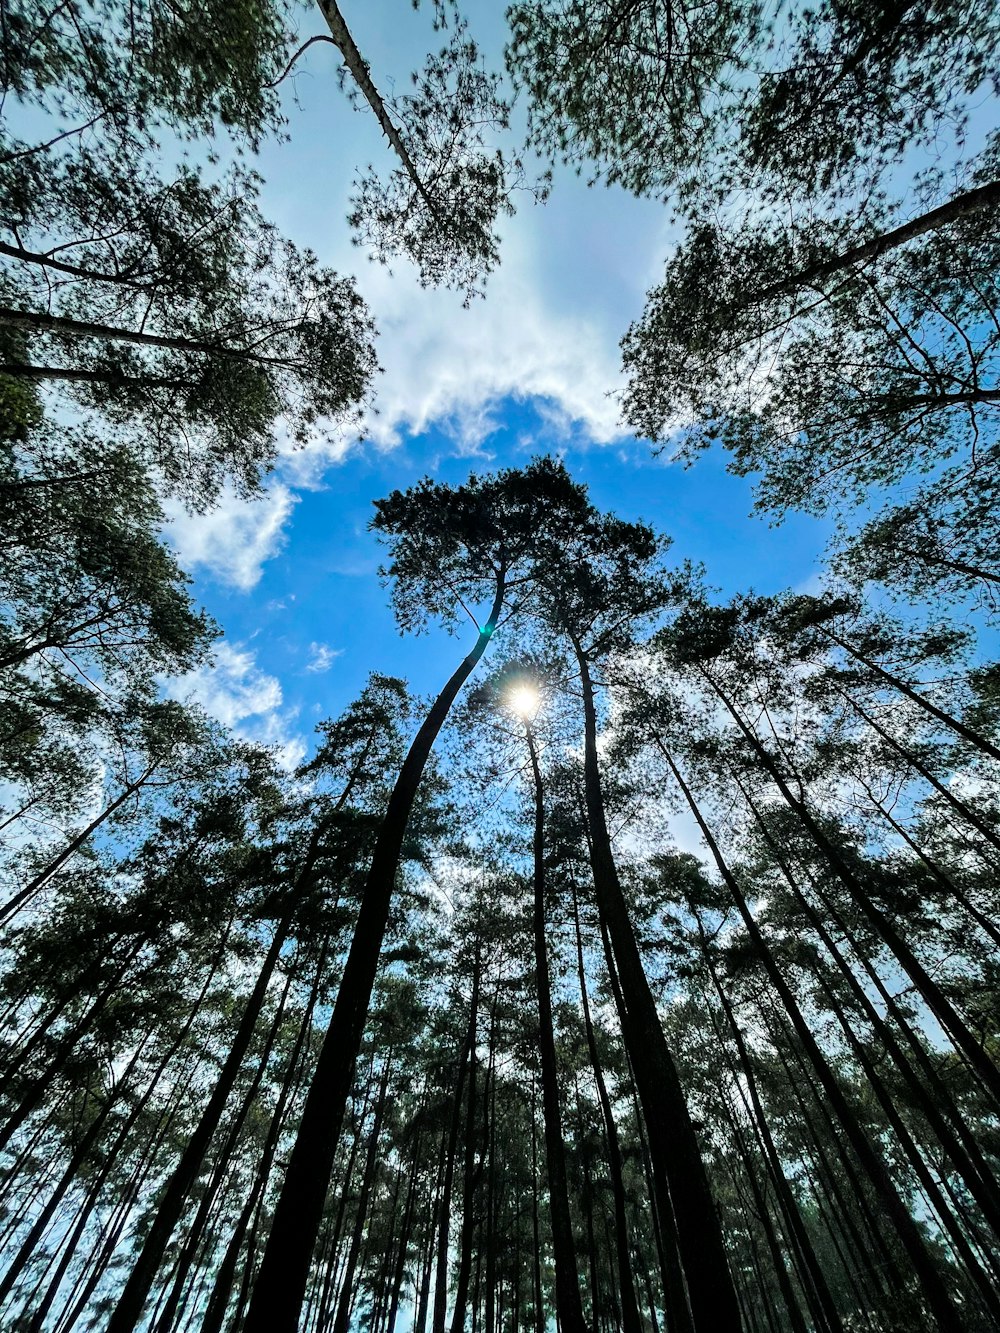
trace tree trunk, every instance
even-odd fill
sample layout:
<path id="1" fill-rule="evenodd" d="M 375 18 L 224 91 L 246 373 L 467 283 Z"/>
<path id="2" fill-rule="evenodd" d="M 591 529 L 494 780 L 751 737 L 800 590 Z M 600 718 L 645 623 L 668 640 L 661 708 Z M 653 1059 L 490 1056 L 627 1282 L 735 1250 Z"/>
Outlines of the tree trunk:
<path id="1" fill-rule="evenodd" d="M 215 1168 L 199 1200 L 197 1210 L 177 1259 L 170 1292 L 151 1325 L 153 1333 L 169 1333 L 182 1296 L 187 1277 L 195 1260 L 212 1205 L 222 1182 L 223 1175 L 228 1169 L 243 1126 L 254 1102 L 283 1019 L 285 1006 L 291 986 L 293 969 L 289 967 L 284 989 L 277 1006 L 263 1048 L 258 1057 L 256 1071 L 236 1113 L 232 1116 L 223 1141 L 219 1147 Z"/>
<path id="2" fill-rule="evenodd" d="M 465 1130 L 462 1212 L 455 1299 L 450 1333 L 464 1333 L 473 1251 L 475 1190 L 488 1152 L 488 1137 L 490 1121 L 488 1103 L 489 1083 L 493 1068 L 496 997 L 496 991 L 491 1006 L 489 1054 L 482 1101 L 483 1109 L 483 1135 L 479 1165 L 475 1164 L 476 1065 L 475 1054 L 477 1042 L 476 1033 L 472 1031 Z"/>
<path id="3" fill-rule="evenodd" d="M 311 1028 L 313 1014 L 319 993 L 329 941 L 324 944 L 310 995 L 288 1061 L 281 1091 L 271 1117 L 252 1189 L 240 1213 L 222 1262 L 216 1272 L 200 1333 L 221 1333 L 237 1269 L 240 1251 L 252 1218 L 266 1186 L 272 1162 L 277 1149 L 286 1110 L 302 1077 L 299 1062 Z M 246 1262 L 248 1269 L 253 1267 L 253 1251 L 248 1248 Z"/>
<path id="4" fill-rule="evenodd" d="M 939 206 L 895 228 L 832 257 L 804 268 L 786 278 L 750 294 L 739 302 L 738 309 L 744 309 L 782 295 L 789 295 L 807 286 L 813 286 L 823 278 L 873 262 L 882 255 L 922 235 L 994 206 L 1000 202 L 1000 181 L 991 181 L 986 184 L 961 193 Z"/>
<path id="5" fill-rule="evenodd" d="M 533 1247 L 532 1281 L 533 1285 L 533 1321 L 535 1333 L 544 1333 L 546 1322 L 543 1299 L 541 1264 L 537 1135 L 536 1082 L 533 1075 L 532 1082 L 531 1116 L 532 1126 L 532 1225 Z"/>
<path id="6" fill-rule="evenodd" d="M 1000 748 L 956 718 L 947 713 L 896 675 L 886 669 L 848 642 L 825 627 L 819 626 L 820 632 L 849 655 L 869 669 L 878 678 L 916 704 L 943 725 L 975 748 L 995 759 L 1000 761 Z M 1000 398 L 1000 389 L 996 394 Z"/>
<path id="7" fill-rule="evenodd" d="M 391 795 L 376 844 L 334 1010 L 307 1099 L 279 1198 L 243 1333 L 295 1333 L 333 1163 L 388 918 L 408 820 L 430 750 L 457 694 L 485 651 L 498 620 L 504 596 L 504 580 L 500 577 L 492 611 L 473 649 L 447 683 L 413 741 Z"/>
<path id="8" fill-rule="evenodd" d="M 676 1292 L 667 1294 L 676 1333 L 740 1333 L 741 1315 L 712 1196 L 677 1072 L 645 973 L 614 860 L 605 814 L 598 761 L 596 714 L 589 664 L 579 643 L 574 643 L 583 691 L 585 726 L 585 794 L 591 842 L 591 859 L 599 910 L 607 922 L 625 1005 L 620 1017 L 647 1128 L 660 1217 L 673 1212 L 677 1225 L 678 1245 L 690 1308 L 680 1303 Z"/>
<path id="9" fill-rule="evenodd" d="M 421 180 L 407 148 L 370 76 L 369 69 L 351 35 L 336 0 L 317 0 L 329 27 L 332 38 L 342 56 L 352 78 L 373 112 L 382 132 L 433 218 L 440 223 L 436 204 Z"/>
<path id="10" fill-rule="evenodd" d="M 0 910 L 0 922 L 6 921 L 37 892 L 90 837 L 111 816 L 134 794 L 139 790 L 157 768 L 159 763 L 154 763 L 146 768 L 140 776 L 125 786 L 116 798 L 112 801 L 41 870 L 29 882 L 25 887 L 6 902 Z"/>
<path id="11" fill-rule="evenodd" d="M 908 1209 L 897 1191 L 884 1162 L 875 1150 L 847 1102 L 840 1085 L 821 1050 L 765 940 L 735 878 L 729 868 L 690 790 L 668 752 L 664 749 L 664 757 L 700 829 L 702 836 L 731 895 L 750 938 L 769 978 L 779 996 L 821 1086 L 855 1153 L 875 1187 L 895 1227 L 941 1329 L 954 1333 L 961 1333 L 963 1322 L 952 1302 L 938 1270 Z"/>
<path id="12" fill-rule="evenodd" d="M 252 1039 L 265 999 L 268 987 L 287 936 L 290 920 L 287 915 L 277 926 L 271 944 L 208 1102 L 165 1188 L 153 1222 L 108 1324 L 106 1333 L 132 1333 L 142 1318 L 144 1306 L 164 1253 L 218 1125 Z M 303 876 L 311 866 L 308 861 Z"/>
<path id="13" fill-rule="evenodd" d="M 539 1031 L 539 1054 L 541 1070 L 543 1119 L 555 1272 L 556 1304 L 561 1333 L 586 1333 L 578 1277 L 568 1192 L 565 1155 L 560 1118 L 558 1078 L 551 998 L 551 986 L 545 934 L 546 930 L 544 816 L 544 792 L 537 754 L 530 726 L 526 721 L 525 734 L 529 751 L 534 788 L 533 885 L 533 927 Z"/>
<path id="14" fill-rule="evenodd" d="M 385 1324 L 384 1333 L 394 1333 L 396 1319 L 399 1306 L 407 1254 L 409 1246 L 420 1165 L 419 1156 L 422 1139 L 422 1131 L 418 1129 L 415 1140 L 409 1185 L 404 1205 L 397 1256 L 392 1278 L 390 1302 Z"/>
<path id="15" fill-rule="evenodd" d="M 63 337 L 78 337 L 133 344 L 205 355 L 211 355 L 261 366 L 282 366 L 286 363 L 282 358 L 270 357 L 250 350 L 204 340 L 156 334 L 89 321 L 82 321 L 43 312 L 26 311 L 0 305 L 0 325 L 36 333 L 51 333 Z M 2 373 L 18 374 L 18 367 L 3 366 Z"/>
<path id="16" fill-rule="evenodd" d="M 797 815 L 842 882 L 877 933 L 913 981 L 934 1015 L 1000 1107 L 1000 1072 L 951 1003 L 889 919 L 874 904 L 847 862 L 827 837 L 803 801 L 795 797 L 771 756 L 731 702 L 708 673 L 703 671 L 703 675 L 728 711 L 774 781 L 785 800 Z"/>
<path id="17" fill-rule="evenodd" d="M 368 1210 L 368 1203 L 376 1169 L 378 1143 L 385 1106 L 391 1059 L 387 1058 L 384 1065 L 368 1148 L 348 1255 L 338 1298 L 332 1333 L 346 1333 L 349 1325 L 350 1312 L 355 1293 L 354 1279 Z"/>
<path id="18" fill-rule="evenodd" d="M 574 921 L 576 938 L 578 973 L 587 1043 L 603 1118 L 614 1204 L 615 1242 L 621 1310 L 621 1325 L 623 1333 L 642 1333 L 641 1320 L 633 1283 L 621 1151 L 617 1128 L 600 1061 L 592 1020 L 586 982 L 577 892 L 573 884 Z"/>
<path id="19" fill-rule="evenodd" d="M 20 1097 L 17 1105 L 6 1119 L 0 1132 L 0 1149 L 5 1148 L 16 1131 L 43 1102 L 55 1076 L 61 1072 L 81 1037 L 90 1030 L 113 998 L 132 964 L 148 940 L 140 939 L 130 950 L 126 958 L 95 998 L 89 1009 L 59 1041 L 43 1073 L 35 1077 Z"/>
<path id="20" fill-rule="evenodd" d="M 967 1188 L 976 1200 L 995 1235 L 1000 1238 L 1000 1188 L 963 1116 L 917 1041 L 909 1043 L 920 1061 L 923 1079 L 914 1070 L 888 1024 L 879 1013 L 820 917 L 806 898 L 776 846 L 758 810 L 743 788 L 739 785 L 770 847 L 776 862 L 798 905 L 804 913 L 843 977 L 853 998 L 904 1080 L 914 1100 L 950 1157 Z M 944 1105 L 958 1130 L 953 1130 L 945 1118 L 940 1106 Z M 894 1009 L 891 998 L 886 991 L 882 996 L 889 1013 Z M 865 964 L 874 983 L 881 988 L 877 973 Z M 844 923 L 834 916 L 840 929 L 849 934 Z M 854 1040 L 853 1027 L 847 1035 L 849 1042 Z M 831 912 L 831 905 L 824 899 L 824 907 Z"/>
<path id="21" fill-rule="evenodd" d="M 803 1284 L 815 1322 L 830 1333 L 843 1333 L 843 1324 L 782 1165 L 761 1099 L 749 1052 L 733 1008 L 714 967 L 702 923 L 696 911 L 692 909 L 713 987 L 719 999 L 737 1050 L 741 1073 L 749 1095 L 756 1125 L 786 1228 L 803 1274 Z"/>
<path id="22" fill-rule="evenodd" d="M 448 1143 L 438 1231 L 437 1269 L 432 1327 L 433 1333 L 444 1333 L 447 1309 L 449 1258 L 451 1222 L 451 1201 L 461 1116 L 463 1087 L 467 1078 L 474 1078 L 481 971 L 481 946 L 477 938 L 469 1022 L 466 1039 L 459 1057 L 458 1071 Z"/>

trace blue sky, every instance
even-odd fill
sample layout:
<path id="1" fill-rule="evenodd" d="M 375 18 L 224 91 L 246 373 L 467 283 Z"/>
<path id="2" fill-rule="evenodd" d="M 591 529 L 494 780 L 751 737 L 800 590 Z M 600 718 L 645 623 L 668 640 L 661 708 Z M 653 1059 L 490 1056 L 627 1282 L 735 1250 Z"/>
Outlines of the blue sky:
<path id="1" fill-rule="evenodd" d="M 209 565 L 199 567 L 194 593 L 225 629 L 226 639 L 213 678 L 199 672 L 196 685 L 204 702 L 247 734 L 288 746 L 291 759 L 307 744 L 316 721 L 338 711 L 359 692 L 370 670 L 405 676 L 417 691 L 437 690 L 471 642 L 471 633 L 459 639 L 437 630 L 421 636 L 399 636 L 377 570 L 383 550 L 367 527 L 374 499 L 429 474 L 457 484 L 471 471 L 519 464 L 548 444 L 562 455 L 575 478 L 587 483 L 596 504 L 631 518 L 642 518 L 673 537 L 672 557 L 704 561 L 711 581 L 729 593 L 752 586 L 762 593 L 808 583 L 817 574 L 828 525 L 798 516 L 775 529 L 750 513 L 750 482 L 726 474 L 721 453 L 706 454 L 692 470 L 654 459 L 646 443 L 626 439 L 615 445 L 565 441 L 555 429 L 550 440 L 534 401 L 505 398 L 493 406 L 498 425 L 482 445 L 489 457 L 471 459 L 455 449 L 454 440 L 434 427 L 389 451 L 358 447 L 307 488 L 295 491 L 275 552 L 259 562 L 259 577 L 252 587 L 241 587 Z"/>
<path id="2" fill-rule="evenodd" d="M 726 474 L 722 454 L 708 453 L 689 471 L 652 457 L 649 446 L 621 430 L 614 393 L 621 386 L 618 342 L 661 270 L 674 235 L 663 206 L 602 188 L 592 190 L 571 173 L 557 173 L 552 199 L 542 208 L 526 199 L 515 218 L 503 224 L 502 268 L 489 280 L 486 297 L 465 310 L 454 292 L 422 290 L 405 263 L 386 272 L 353 246 L 345 220 L 354 166 L 391 164 L 372 117 L 353 111 L 337 86 L 335 52 L 317 45 L 285 86 L 289 141 L 266 145 L 257 164 L 265 179 L 263 210 L 288 236 L 343 272 L 354 273 L 378 325 L 381 374 L 363 445 L 347 434 L 282 456 L 262 498 L 251 505 L 226 494 L 218 510 L 202 517 L 175 512 L 168 532 L 194 582 L 194 594 L 226 630 L 214 670 L 204 669 L 178 686 L 242 733 L 283 746 L 289 763 L 301 755 L 319 718 L 335 714 L 358 692 L 371 669 L 404 676 L 420 691 L 435 690 L 452 668 L 461 643 L 442 633 L 400 639 L 377 576 L 380 548 L 367 529 L 373 499 L 428 475 L 458 483 L 472 471 L 521 464 L 534 454 L 557 452 L 600 507 L 648 521 L 674 538 L 674 555 L 705 562 L 711 581 L 727 591 L 801 586 L 816 578 L 828 525 L 800 516 L 775 529 L 751 513 L 751 483 Z M 344 10 L 379 88 L 389 93 L 437 42 L 428 15 L 386 0 Z M 484 49 L 499 57 L 502 7 L 483 7 L 472 26 Z M 302 37 L 321 31 L 318 12 L 306 10 Z"/>

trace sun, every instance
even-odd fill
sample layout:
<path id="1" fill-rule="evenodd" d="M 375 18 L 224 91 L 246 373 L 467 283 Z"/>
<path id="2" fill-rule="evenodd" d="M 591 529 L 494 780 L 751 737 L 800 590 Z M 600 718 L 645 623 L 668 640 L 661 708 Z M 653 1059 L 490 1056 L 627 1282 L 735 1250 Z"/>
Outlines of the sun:
<path id="1" fill-rule="evenodd" d="M 507 696 L 507 702 L 510 709 L 520 717 L 526 720 L 531 720 L 537 712 L 541 701 L 538 689 L 529 684 L 520 684 L 512 689 Z"/>

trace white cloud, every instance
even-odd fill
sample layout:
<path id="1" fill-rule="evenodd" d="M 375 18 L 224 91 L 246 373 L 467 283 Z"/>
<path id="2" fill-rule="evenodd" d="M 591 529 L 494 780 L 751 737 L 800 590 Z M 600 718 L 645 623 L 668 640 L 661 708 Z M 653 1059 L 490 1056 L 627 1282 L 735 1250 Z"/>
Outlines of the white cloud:
<path id="1" fill-rule="evenodd" d="M 224 491 L 217 505 L 207 514 L 189 514 L 178 505 L 170 505 L 166 535 L 177 553 L 181 566 L 190 571 L 200 567 L 207 570 L 220 581 L 243 591 L 250 591 L 260 579 L 263 563 L 282 550 L 286 540 L 286 524 L 298 497 L 279 479 L 271 483 L 263 496 L 255 501 L 242 500 L 230 490 Z"/>
<path id="2" fill-rule="evenodd" d="M 545 414 L 545 446 L 567 433 L 605 445 L 626 437 L 614 395 L 622 386 L 618 340 L 642 310 L 646 289 L 660 277 L 663 260 L 678 231 L 658 201 L 632 198 L 619 189 L 590 189 L 570 171 L 558 171 L 554 190 L 544 207 L 535 206 L 528 191 L 519 196 L 516 216 L 502 220 L 501 265 L 487 280 L 485 297 L 464 310 L 458 293 L 421 288 L 412 264 L 397 258 L 389 268 L 368 262 L 365 251 L 354 246 L 345 220 L 354 165 L 371 159 L 381 170 L 392 163 L 372 116 L 354 114 L 346 99 L 332 97 L 323 72 L 336 66 L 336 55 L 317 49 L 303 65 L 315 75 L 297 81 L 291 144 L 265 166 L 264 206 L 280 227 L 342 273 L 353 274 L 378 326 L 377 354 L 384 370 L 375 385 L 377 413 L 368 414 L 365 432 L 376 446 L 387 450 L 433 426 L 448 434 L 462 453 L 479 453 L 497 426 L 497 408 L 505 397 L 530 401 Z M 375 3 L 369 24 L 358 18 L 367 56 L 380 71 L 404 74 L 422 59 L 427 23 L 409 21 Z M 324 465 L 342 460 L 350 442 L 335 437 L 330 443 L 318 442 L 285 460 L 282 473 L 294 486 L 317 484 Z M 479 37 L 499 53 L 505 24 L 486 7 L 474 18 Z M 309 191 L 294 188 L 290 162 L 300 163 L 311 182 Z"/>
<path id="3" fill-rule="evenodd" d="M 222 641 L 216 646 L 214 663 L 201 666 L 167 682 L 167 691 L 171 697 L 199 704 L 211 716 L 238 735 L 262 745 L 276 747 L 280 764 L 291 770 L 300 763 L 306 752 L 305 742 L 291 730 L 295 717 L 295 712 L 282 709 L 283 695 L 279 680 L 258 668 L 254 653 Z"/>
<path id="4" fill-rule="evenodd" d="M 199 704 L 213 717 L 227 727 L 231 728 L 251 717 L 271 712 L 281 706 L 283 696 L 279 680 L 258 669 L 253 652 L 239 650 L 223 640 L 216 646 L 214 663 L 203 665 L 170 682 L 167 690 L 175 698 L 190 699 Z"/>
<path id="5" fill-rule="evenodd" d="M 496 408 L 505 397 L 533 401 L 557 436 L 578 429 L 592 443 L 607 444 L 623 437 L 617 402 L 611 395 L 622 387 L 616 341 L 620 333 L 588 306 L 574 309 L 564 301 L 553 301 L 538 271 L 545 264 L 533 233 L 508 237 L 502 268 L 490 278 L 487 298 L 464 310 L 454 292 L 421 290 L 400 271 L 391 276 L 378 269 L 362 284 L 379 321 L 379 357 L 385 369 L 377 385 L 377 413 L 368 414 L 365 433 L 380 448 L 393 448 L 406 435 L 417 435 L 435 426 L 444 431 L 463 453 L 478 453 L 499 424 Z"/>
<path id="6" fill-rule="evenodd" d="M 345 220 L 354 166 L 369 159 L 386 168 L 392 164 L 373 117 L 355 114 L 346 98 L 330 94 L 337 57 L 321 46 L 310 52 L 286 92 L 293 131 L 291 145 L 264 148 L 262 203 L 278 227 L 343 274 L 353 274 L 378 326 L 377 353 L 384 372 L 377 377 L 363 432 L 375 448 L 388 451 L 433 428 L 444 436 L 452 453 L 489 458 L 491 436 L 504 425 L 503 400 L 529 401 L 539 420 L 521 433 L 516 451 L 551 450 L 570 440 L 604 446 L 627 438 L 615 396 L 622 386 L 618 340 L 642 308 L 645 290 L 657 278 L 672 237 L 666 213 L 657 201 L 631 199 L 618 189 L 589 189 L 569 172 L 559 174 L 550 202 L 538 208 L 523 194 L 515 218 L 503 220 L 500 268 L 489 277 L 485 298 L 464 309 L 456 292 L 423 289 L 412 266 L 400 259 L 389 269 L 370 263 L 353 242 Z M 218 508 L 204 517 L 174 513 L 170 533 L 185 568 L 203 569 L 233 587 L 249 591 L 260 578 L 262 564 L 281 550 L 297 491 L 323 486 L 355 446 L 356 434 L 329 422 L 329 436 L 318 433 L 306 448 L 294 450 L 278 424 L 278 464 L 263 501 L 247 506 L 227 492 Z M 403 78 L 427 49 L 427 16 L 406 17 L 374 4 L 369 21 L 358 18 L 366 54 L 388 78 L 392 70 Z M 505 25 L 486 6 L 475 22 L 498 53 Z"/>
<path id="7" fill-rule="evenodd" d="M 310 659 L 306 665 L 306 672 L 320 673 L 329 670 L 335 660 L 344 654 L 345 649 L 333 649 L 322 643 L 313 642 L 309 645 Z"/>

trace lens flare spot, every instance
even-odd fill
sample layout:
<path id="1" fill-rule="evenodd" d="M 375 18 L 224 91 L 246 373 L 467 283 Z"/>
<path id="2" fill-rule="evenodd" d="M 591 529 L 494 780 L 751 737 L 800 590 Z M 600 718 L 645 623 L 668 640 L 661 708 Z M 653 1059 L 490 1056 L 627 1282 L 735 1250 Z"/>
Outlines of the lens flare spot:
<path id="1" fill-rule="evenodd" d="M 536 688 L 527 684 L 522 684 L 513 688 L 508 695 L 508 705 L 513 712 L 520 717 L 529 720 L 535 716 L 540 705 L 540 695 Z"/>

